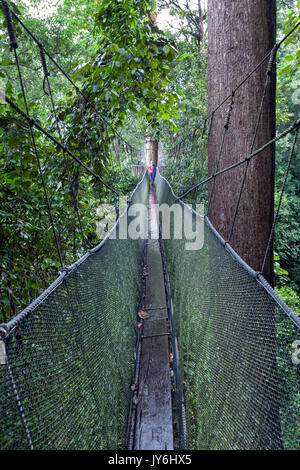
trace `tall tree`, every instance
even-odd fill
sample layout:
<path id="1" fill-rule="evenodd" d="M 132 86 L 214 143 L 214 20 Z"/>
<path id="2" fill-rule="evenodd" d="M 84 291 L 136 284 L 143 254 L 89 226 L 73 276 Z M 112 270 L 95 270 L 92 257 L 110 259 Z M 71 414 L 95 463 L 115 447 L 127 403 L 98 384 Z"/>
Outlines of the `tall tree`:
<path id="1" fill-rule="evenodd" d="M 232 92 L 238 83 L 273 47 L 276 37 L 276 0 L 242 0 L 235 2 L 228 0 L 208 0 L 208 106 L 210 114 L 223 99 Z M 275 149 L 273 145 L 250 161 L 248 172 L 231 241 L 231 245 L 246 262 L 255 270 L 260 270 L 271 228 L 274 206 L 274 177 Z M 224 145 L 219 164 L 220 170 L 247 155 L 250 151 L 258 112 L 264 87 L 268 62 L 266 61 L 235 94 L 230 124 L 224 141 Z M 240 166 L 235 169 L 220 176 L 209 187 L 209 194 L 214 188 L 209 211 L 209 218 L 224 238 L 228 240 L 245 167 Z M 273 68 L 270 86 L 268 86 L 260 124 L 254 148 L 258 148 L 275 136 L 275 73 Z M 213 173 L 218 165 L 219 150 L 224 128 L 224 118 L 228 102 L 215 113 L 208 143 L 209 174 Z M 269 282 L 273 282 L 272 248 L 269 253 L 264 273 Z"/>

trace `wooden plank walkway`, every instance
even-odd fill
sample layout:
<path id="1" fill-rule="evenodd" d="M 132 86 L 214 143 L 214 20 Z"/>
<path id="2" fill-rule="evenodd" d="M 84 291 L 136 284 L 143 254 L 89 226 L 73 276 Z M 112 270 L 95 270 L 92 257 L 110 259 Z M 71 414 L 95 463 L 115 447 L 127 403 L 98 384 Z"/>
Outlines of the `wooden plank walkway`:
<path id="1" fill-rule="evenodd" d="M 134 445 L 135 450 L 173 450 L 172 404 L 171 391 L 168 336 L 169 327 L 162 262 L 160 250 L 158 224 L 154 206 L 155 201 L 154 190 L 151 187 L 149 198 L 149 226 L 147 248 L 147 270 L 149 274 L 146 278 L 145 309 L 151 316 L 144 321 L 139 380 L 139 386 Z"/>

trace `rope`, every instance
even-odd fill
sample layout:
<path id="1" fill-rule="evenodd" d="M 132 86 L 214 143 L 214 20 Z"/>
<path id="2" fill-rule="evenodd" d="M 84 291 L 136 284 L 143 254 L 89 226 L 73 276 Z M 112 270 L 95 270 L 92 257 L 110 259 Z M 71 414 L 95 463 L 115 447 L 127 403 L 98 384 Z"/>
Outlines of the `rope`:
<path id="1" fill-rule="evenodd" d="M 215 113 L 214 111 L 213 111 L 210 117 L 209 121 L 208 136 L 208 138 L 211 132 L 213 121 Z"/>
<path id="2" fill-rule="evenodd" d="M 300 21 L 298 21 L 294 27 L 276 44 L 273 47 L 255 67 L 242 79 L 229 95 L 224 98 L 211 113 L 206 119 L 209 123 L 209 129 L 207 135 L 210 135 L 214 114 L 218 111 L 220 107 L 228 101 L 232 97 L 232 92 L 235 94 L 252 75 L 267 61 L 273 52 L 274 47 L 280 48 L 281 46 L 291 35 L 300 25 Z"/>
<path id="3" fill-rule="evenodd" d="M 250 160 L 257 155 L 267 148 L 298 128 L 300 127 L 300 119 L 295 121 L 295 122 L 279 135 L 275 137 L 258 149 L 237 162 L 211 175 L 192 187 L 184 193 L 179 196 L 178 195 L 178 199 L 182 199 L 188 195 L 189 193 L 212 180 L 214 178 L 243 164 Z"/>
<path id="4" fill-rule="evenodd" d="M 204 121 L 202 129 L 201 138 L 202 139 L 203 139 L 205 134 L 207 123 L 207 117 Z"/>
<path id="5" fill-rule="evenodd" d="M 259 110 L 258 112 L 256 124 L 252 141 L 250 148 L 250 153 L 254 152 L 253 151 L 258 132 L 259 125 L 261 121 L 261 118 L 267 90 L 271 81 L 271 77 L 272 71 L 274 67 L 278 46 L 275 45 L 270 56 L 268 67 L 266 73 L 266 78 L 262 96 Z M 246 164 L 241 185 L 237 202 L 231 227 L 229 235 L 227 242 L 230 243 L 232 236 L 239 208 L 242 195 L 244 189 L 248 171 L 250 160 L 247 160 Z"/>
<path id="6" fill-rule="evenodd" d="M 48 196 L 45 182 L 41 166 L 35 138 L 33 130 L 33 122 L 30 117 L 26 95 L 21 71 L 18 58 L 17 51 L 16 52 L 17 47 L 13 47 L 16 65 L 17 67 L 19 80 L 22 92 L 23 99 L 29 124 L 31 137 L 38 168 L 42 184 L 44 195 L 45 203 L 46 201 L 47 210 L 51 225 L 55 243 L 57 252 L 59 259 L 62 270 L 64 266 L 63 263 L 61 251 L 56 231 L 53 217 L 49 200 Z"/>
<path id="7" fill-rule="evenodd" d="M 83 91 L 81 91 L 68 74 L 58 63 L 50 53 L 43 47 L 43 53 L 48 56 L 48 57 L 57 68 L 75 89 L 77 93 L 81 95 L 85 101 L 93 110 L 96 113 L 97 117 L 107 124 L 121 139 L 125 143 L 134 149 L 134 147 L 125 140 L 116 130 L 113 126 L 107 119 L 106 117 L 101 115 L 96 108 L 90 101 L 89 99 Z M 23 22 L 13 10 L 11 10 L 7 4 L 6 0 L 0 0 L 6 3 L 9 12 L 16 20 L 22 27 L 26 32 L 39 47 L 42 46 L 40 42 L 37 38 Z"/>
<path id="8" fill-rule="evenodd" d="M 275 216 L 273 222 L 271 230 L 266 249 L 261 269 L 260 274 L 264 275 L 263 274 L 266 262 L 271 245 L 273 238 L 275 229 L 278 219 L 282 201 L 286 185 L 289 172 L 293 156 L 297 140 L 300 126 L 298 125 L 297 129 L 296 130 L 288 161 L 287 167 L 284 178 L 283 182 L 280 196 Z"/>
<path id="9" fill-rule="evenodd" d="M 5 98 L 7 103 L 16 111 L 25 118 L 24 119 L 31 125 L 35 127 L 53 142 L 60 148 L 64 151 L 81 166 L 96 179 L 100 182 L 111 191 L 118 196 L 120 196 L 115 190 L 102 180 L 102 178 L 86 165 L 74 154 L 64 145 L 61 143 L 45 129 L 36 121 L 18 107 L 10 98 L 6 96 Z"/>
<path id="10" fill-rule="evenodd" d="M 45 55 L 44 50 L 42 44 L 39 44 L 40 54 L 42 65 L 44 76 L 43 85 L 43 89 L 46 95 L 47 94 L 48 94 L 45 88 L 45 83 L 50 75 L 49 71 L 48 70 Z M 48 82 L 48 88 L 49 86 L 49 80 Z M 49 89 L 50 93 L 52 92 Z"/>
<path id="11" fill-rule="evenodd" d="M 216 172 L 218 171 L 223 149 L 225 138 L 226 135 L 229 128 L 231 115 L 234 103 L 234 94 L 235 92 L 233 90 L 231 97 L 231 101 L 225 117 L 224 129 L 222 137 L 222 139 L 219 151 L 215 173 Z M 209 200 L 207 214 L 209 210 L 214 192 L 215 188 L 215 177 L 213 180 L 213 186 L 211 191 Z"/>
<path id="12" fill-rule="evenodd" d="M 49 79 L 50 73 L 49 73 L 43 47 L 41 43 L 39 46 L 42 65 L 44 74 L 43 87 L 44 91 L 50 98 L 51 103 L 52 111 L 54 115 L 58 134 L 60 142 L 62 144 L 62 136 L 55 104 L 54 103 L 53 95 L 52 90 Z M 74 200 L 74 210 L 78 220 L 81 235 L 84 248 L 87 250 L 86 238 L 85 237 L 82 226 L 77 202 Z M 71 183 L 71 180 L 69 168 L 68 168 L 66 155 L 64 150 L 62 150 L 63 156 L 67 169 L 69 182 Z M 45 83 L 47 83 L 49 94 L 45 89 Z"/>
<path id="13" fill-rule="evenodd" d="M 2 2 L 2 6 L 5 19 L 5 21 L 7 28 L 10 41 L 10 51 L 14 50 L 18 48 L 18 45 L 16 40 L 12 23 L 11 12 L 11 11 L 6 0 L 1 0 Z"/>

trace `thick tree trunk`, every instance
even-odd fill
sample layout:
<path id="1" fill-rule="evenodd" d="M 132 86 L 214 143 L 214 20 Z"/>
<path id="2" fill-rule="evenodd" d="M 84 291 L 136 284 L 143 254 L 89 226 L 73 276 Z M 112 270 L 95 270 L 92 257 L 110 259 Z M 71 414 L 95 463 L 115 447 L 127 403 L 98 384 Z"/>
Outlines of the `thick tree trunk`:
<path id="1" fill-rule="evenodd" d="M 208 0 L 208 98 L 209 114 L 228 95 L 245 76 L 273 47 L 276 37 L 276 0 Z M 274 145 L 251 160 L 234 230 L 230 243 L 240 256 L 255 270 L 260 270 L 272 225 L 274 206 L 274 173 L 275 151 Z M 268 61 L 236 92 L 230 124 L 225 140 L 219 167 L 221 169 L 241 159 L 249 153 L 265 81 Z M 208 216 L 212 223 L 225 239 L 228 239 L 244 171 L 244 165 L 217 177 Z M 275 71 L 267 93 L 254 150 L 275 136 Z M 209 174 L 213 173 L 216 169 L 220 145 L 224 128 L 224 119 L 229 101 L 215 113 L 208 142 Z M 273 283 L 273 254 L 271 249 L 264 273 L 269 282 Z M 209 194 L 212 189 L 212 183 L 209 187 Z"/>
<path id="2" fill-rule="evenodd" d="M 157 167 L 158 163 L 158 142 L 156 138 L 149 136 L 151 135 L 146 135 L 146 163 L 148 167 L 152 161 Z"/>

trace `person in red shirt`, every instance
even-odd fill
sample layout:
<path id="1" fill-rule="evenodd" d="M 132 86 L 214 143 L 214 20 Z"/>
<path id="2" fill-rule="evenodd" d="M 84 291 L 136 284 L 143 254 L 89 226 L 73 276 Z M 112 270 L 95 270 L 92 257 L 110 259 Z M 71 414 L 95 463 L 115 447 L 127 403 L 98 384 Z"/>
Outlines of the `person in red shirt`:
<path id="1" fill-rule="evenodd" d="M 152 163 L 154 162 L 152 160 L 151 163 L 148 168 L 149 176 L 151 184 L 152 185 L 154 184 L 154 180 L 156 171 L 156 164 Z"/>
<path id="2" fill-rule="evenodd" d="M 149 166 L 148 169 L 150 177 L 152 176 L 153 168 L 153 161 L 151 161 Z"/>

